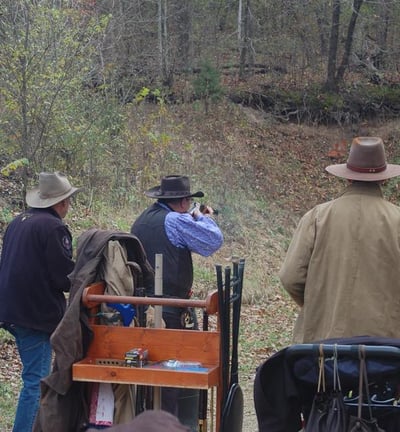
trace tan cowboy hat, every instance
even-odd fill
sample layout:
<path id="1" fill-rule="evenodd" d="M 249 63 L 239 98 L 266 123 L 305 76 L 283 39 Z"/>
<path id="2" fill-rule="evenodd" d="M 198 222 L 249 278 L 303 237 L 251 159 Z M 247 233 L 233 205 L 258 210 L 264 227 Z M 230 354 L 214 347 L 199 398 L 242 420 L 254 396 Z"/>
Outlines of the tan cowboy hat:
<path id="1" fill-rule="evenodd" d="M 81 190 L 81 188 L 77 188 L 72 186 L 64 174 L 57 172 L 52 173 L 46 172 L 41 172 L 39 175 L 39 186 L 27 192 L 26 197 L 26 203 L 33 208 L 46 208 L 50 207 L 75 194 Z"/>
<path id="2" fill-rule="evenodd" d="M 351 180 L 360 181 L 369 181 L 369 182 L 385 180 L 400 175 L 400 165 L 390 164 L 386 163 L 385 149 L 381 138 L 377 137 L 357 137 L 353 139 L 348 158 L 346 163 L 327 166 L 325 170 L 336 176 Z"/>
<path id="3" fill-rule="evenodd" d="M 200 197 L 204 197 L 204 194 L 201 190 L 194 193 L 190 192 L 190 185 L 189 178 L 185 176 L 169 175 L 171 176 L 166 176 L 161 179 L 161 185 L 152 188 L 145 192 L 146 195 L 152 198 L 162 199 L 173 198 Z"/>

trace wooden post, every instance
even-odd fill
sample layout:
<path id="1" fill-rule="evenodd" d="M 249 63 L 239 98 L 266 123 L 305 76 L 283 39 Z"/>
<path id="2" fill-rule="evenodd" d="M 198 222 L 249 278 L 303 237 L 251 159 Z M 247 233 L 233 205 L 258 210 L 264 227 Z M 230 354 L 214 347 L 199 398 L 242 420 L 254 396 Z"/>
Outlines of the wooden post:
<path id="1" fill-rule="evenodd" d="M 163 294 L 163 288 L 162 284 L 163 274 L 163 265 L 162 258 L 163 258 L 162 254 L 156 254 L 155 257 L 155 295 L 161 297 Z M 155 328 L 162 328 L 162 306 L 155 306 Z"/>
<path id="2" fill-rule="evenodd" d="M 155 254 L 155 295 L 161 297 L 163 294 L 162 277 L 163 279 L 163 265 L 162 258 L 163 258 L 162 254 Z M 153 409 L 161 409 L 161 387 L 155 387 L 153 391 Z M 154 306 L 155 310 L 155 328 L 162 328 L 162 306 Z"/>

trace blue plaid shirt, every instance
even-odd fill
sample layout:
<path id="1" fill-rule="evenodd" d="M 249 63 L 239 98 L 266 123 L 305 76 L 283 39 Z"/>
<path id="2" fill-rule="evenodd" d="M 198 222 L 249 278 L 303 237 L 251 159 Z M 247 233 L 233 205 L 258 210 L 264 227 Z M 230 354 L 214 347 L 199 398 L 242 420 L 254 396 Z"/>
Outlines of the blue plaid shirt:
<path id="1" fill-rule="evenodd" d="M 193 252 L 206 257 L 211 255 L 219 249 L 223 243 L 223 234 L 214 220 L 210 217 L 201 214 L 195 218 L 189 213 L 182 213 L 171 211 L 169 207 L 161 203 L 156 203 L 169 211 L 165 220 L 165 229 L 168 238 L 174 246 L 188 249 Z"/>

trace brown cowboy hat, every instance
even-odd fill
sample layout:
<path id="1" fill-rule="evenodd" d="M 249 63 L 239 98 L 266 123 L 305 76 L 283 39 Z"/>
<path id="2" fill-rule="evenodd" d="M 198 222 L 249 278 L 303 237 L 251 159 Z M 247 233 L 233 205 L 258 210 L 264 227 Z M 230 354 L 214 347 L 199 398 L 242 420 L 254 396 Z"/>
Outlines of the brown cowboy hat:
<path id="1" fill-rule="evenodd" d="M 26 197 L 26 203 L 33 208 L 46 208 L 50 207 L 75 194 L 81 190 L 81 188 L 77 188 L 72 186 L 64 174 L 57 172 L 52 173 L 48 172 L 41 172 L 39 175 L 39 186 L 27 192 Z"/>
<path id="2" fill-rule="evenodd" d="M 346 163 L 327 166 L 325 170 L 336 176 L 351 180 L 362 181 L 369 181 L 369 182 L 385 180 L 400 175 L 400 165 L 390 164 L 386 163 L 385 149 L 381 138 L 377 137 L 355 137 L 352 142 L 348 158 Z"/>
<path id="3" fill-rule="evenodd" d="M 190 182 L 188 177 L 184 176 L 170 175 L 171 176 L 166 176 L 161 179 L 161 184 L 158 186 L 152 188 L 145 192 L 146 195 L 152 198 L 162 199 L 194 197 L 203 197 L 204 195 L 203 191 L 198 191 L 193 194 L 190 190 Z"/>

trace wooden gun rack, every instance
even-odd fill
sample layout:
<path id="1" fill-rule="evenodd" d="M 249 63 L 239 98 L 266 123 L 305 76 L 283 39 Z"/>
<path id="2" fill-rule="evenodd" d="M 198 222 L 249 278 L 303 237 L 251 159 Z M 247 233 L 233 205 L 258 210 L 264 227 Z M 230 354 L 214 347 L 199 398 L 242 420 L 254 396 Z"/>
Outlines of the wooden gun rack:
<path id="1" fill-rule="evenodd" d="M 217 393 L 215 408 L 215 431 L 219 431 L 220 417 L 220 407 L 222 398 L 221 373 L 221 340 L 219 328 L 219 322 L 216 330 L 205 331 L 197 330 L 181 330 L 160 328 L 130 327 L 99 325 L 92 319 L 91 326 L 94 336 L 85 358 L 73 365 L 72 372 L 73 381 L 116 383 L 187 388 L 206 389 L 216 387 Z M 217 291 L 211 292 L 205 300 L 189 300 L 155 297 L 118 296 L 104 295 L 105 286 L 103 282 L 98 282 L 85 288 L 82 298 L 83 305 L 88 308 L 91 316 L 95 315 L 101 303 L 107 302 L 124 304 L 187 307 L 202 308 L 210 315 L 218 314 L 218 296 Z M 148 357 L 149 363 L 143 367 L 128 367 L 123 364 L 125 353 L 133 348 L 144 348 L 148 350 Z M 173 369 L 162 367 L 161 363 L 170 359 L 186 362 L 201 362 L 199 370 L 180 368 Z"/>

